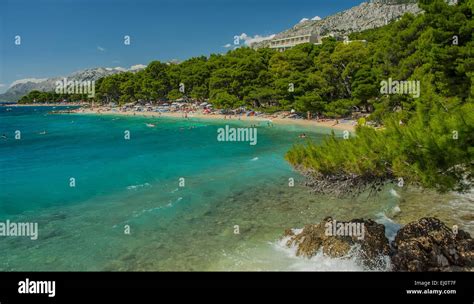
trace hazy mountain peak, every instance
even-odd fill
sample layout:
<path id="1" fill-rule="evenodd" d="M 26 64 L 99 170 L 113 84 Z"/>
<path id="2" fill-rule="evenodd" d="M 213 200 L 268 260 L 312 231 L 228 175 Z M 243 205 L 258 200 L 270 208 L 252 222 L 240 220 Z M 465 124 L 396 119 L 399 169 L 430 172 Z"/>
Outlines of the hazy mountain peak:
<path id="1" fill-rule="evenodd" d="M 108 67 L 88 68 L 74 72 L 69 75 L 47 78 L 29 78 L 17 80 L 12 83 L 9 88 L 4 94 L 0 94 L 0 101 L 16 101 L 33 90 L 44 91 L 53 91 L 56 87 L 56 81 L 66 78 L 73 81 L 95 81 L 103 77 L 128 71 L 135 72 L 143 69 L 147 66 L 142 64 L 138 64 L 130 67 L 129 69 L 121 67 L 113 67 L 115 68 Z"/>

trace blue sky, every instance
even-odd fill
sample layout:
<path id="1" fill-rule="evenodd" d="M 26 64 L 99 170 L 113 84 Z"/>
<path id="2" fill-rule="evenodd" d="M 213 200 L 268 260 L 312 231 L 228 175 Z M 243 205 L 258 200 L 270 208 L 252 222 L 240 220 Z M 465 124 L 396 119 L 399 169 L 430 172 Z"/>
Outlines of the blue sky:
<path id="1" fill-rule="evenodd" d="M 225 45 L 233 42 L 233 36 L 245 33 L 249 36 L 275 34 L 292 26 L 304 18 L 323 17 L 359 4 L 363 0 L 332 0 L 328 1 L 304 0 L 115 0 L 0 0 L 0 93 L 5 91 L 14 80 L 29 78 L 43 78 L 66 75 L 78 70 L 94 67 L 128 67 L 138 64 L 146 64 L 153 60 L 167 61 L 173 59 L 183 60 L 193 56 L 227 52 Z M 127 46 L 123 44 L 125 35 L 131 36 L 131 44 Z M 21 36 L 21 45 L 15 45 L 15 35 Z"/>

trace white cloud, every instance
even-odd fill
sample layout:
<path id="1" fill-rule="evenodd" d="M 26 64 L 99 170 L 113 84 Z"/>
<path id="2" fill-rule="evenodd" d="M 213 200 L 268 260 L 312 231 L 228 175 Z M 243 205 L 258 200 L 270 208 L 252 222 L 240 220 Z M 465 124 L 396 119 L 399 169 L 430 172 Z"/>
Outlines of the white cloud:
<path id="1" fill-rule="evenodd" d="M 135 64 L 137 65 L 133 65 L 129 68 L 128 69 L 123 67 L 118 66 L 116 67 L 106 67 L 105 69 L 108 71 L 112 71 L 114 70 L 123 72 L 130 71 L 135 71 L 140 70 L 146 68 L 146 65 L 140 64 Z"/>
<path id="2" fill-rule="evenodd" d="M 271 39 L 275 37 L 275 34 L 273 34 L 266 36 L 256 35 L 252 37 L 253 36 L 249 36 L 245 33 L 242 33 L 242 34 L 238 36 L 240 40 L 243 40 L 245 44 L 245 45 L 249 46 L 254 43 L 260 42 L 262 41 Z"/>
<path id="3" fill-rule="evenodd" d="M 146 68 L 146 65 L 140 64 L 135 65 L 131 66 L 129 70 L 132 71 Z"/>
<path id="4" fill-rule="evenodd" d="M 115 67 L 105 67 L 105 70 L 109 71 L 113 71 L 115 70 L 123 72 L 127 71 L 127 69 L 119 66 Z"/>
<path id="5" fill-rule="evenodd" d="M 116 67 L 106 67 L 105 69 L 108 71 L 112 71 L 114 70 L 123 72 L 130 71 L 135 71 L 140 70 L 146 68 L 146 65 L 140 64 L 135 64 L 137 65 L 133 65 L 129 68 L 128 69 L 123 67 L 118 66 Z"/>
<path id="6" fill-rule="evenodd" d="M 34 83 L 39 83 L 44 81 L 48 79 L 46 78 L 39 79 L 37 78 L 25 78 L 27 79 L 23 79 L 17 80 L 15 81 L 10 84 L 10 87 L 13 87 L 15 85 L 25 83 L 31 82 Z"/>
<path id="7" fill-rule="evenodd" d="M 226 44 L 222 47 L 227 48 L 229 48 L 233 45 L 229 43 Z"/>
<path id="8" fill-rule="evenodd" d="M 322 19 L 322 18 L 318 16 L 314 16 L 314 17 L 310 19 L 305 17 L 306 18 L 302 18 L 299 22 L 300 23 L 306 22 L 311 20 L 312 21 L 318 21 Z"/>
<path id="9" fill-rule="evenodd" d="M 6 84 L 0 83 L 0 88 L 2 88 L 6 86 Z"/>
<path id="10" fill-rule="evenodd" d="M 106 49 L 100 46 L 97 46 L 97 50 L 101 52 L 105 52 L 106 50 Z"/>

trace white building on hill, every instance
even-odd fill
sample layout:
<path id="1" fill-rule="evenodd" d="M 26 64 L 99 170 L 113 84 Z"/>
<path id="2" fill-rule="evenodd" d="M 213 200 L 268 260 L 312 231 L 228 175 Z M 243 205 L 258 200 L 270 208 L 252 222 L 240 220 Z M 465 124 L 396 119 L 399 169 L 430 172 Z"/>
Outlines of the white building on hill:
<path id="1" fill-rule="evenodd" d="M 302 43 L 309 43 L 320 44 L 321 40 L 320 35 L 312 32 L 307 33 L 297 34 L 292 36 L 282 37 L 277 37 L 273 38 L 270 42 L 269 47 L 273 49 L 277 49 L 279 51 L 284 51 Z"/>

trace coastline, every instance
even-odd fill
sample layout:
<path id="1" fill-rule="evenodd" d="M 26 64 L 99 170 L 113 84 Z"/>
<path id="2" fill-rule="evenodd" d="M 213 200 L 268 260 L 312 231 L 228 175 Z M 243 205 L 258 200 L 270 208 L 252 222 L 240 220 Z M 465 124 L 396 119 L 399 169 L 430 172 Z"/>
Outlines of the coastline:
<path id="1" fill-rule="evenodd" d="M 311 258 L 295 257 L 295 247 L 287 248 L 287 241 L 281 241 L 285 229 L 303 229 L 306 224 L 315 225 L 328 216 L 341 221 L 357 218 L 371 219 L 386 227 L 388 237 L 395 236 L 399 228 L 424 217 L 436 217 L 451 227 L 455 225 L 472 234 L 472 227 L 469 221 L 470 208 L 469 197 L 452 198 L 429 191 L 413 191 L 409 189 L 386 190 L 376 199 L 370 201 L 364 196 L 339 199 L 315 195 L 298 182 L 292 187 L 288 187 L 287 180 L 294 172 L 281 162 L 273 159 L 275 149 L 283 149 L 295 140 L 298 131 L 263 128 L 262 132 L 279 133 L 272 141 L 262 141 L 263 149 L 256 150 L 248 145 L 215 145 L 213 139 L 202 144 L 206 128 L 185 129 L 180 132 L 176 122 L 181 122 L 181 112 L 171 113 L 176 120 L 159 120 L 155 112 L 117 113 L 111 110 L 97 115 L 94 109 L 81 116 L 80 109 L 78 115 L 59 115 L 53 119 L 47 115 L 38 115 L 31 110 L 32 117 L 11 117 L 6 119 L 24 119 L 30 130 L 43 129 L 42 124 L 53 130 L 63 130 L 65 135 L 55 138 L 57 152 L 53 154 L 43 153 L 51 148 L 36 141 L 39 148 L 25 149 L 18 147 L 25 157 L 32 157 L 47 168 L 28 174 L 31 170 L 20 162 L 8 161 L 12 168 L 7 172 L 30 179 L 45 181 L 25 185 L 29 190 L 21 193 L 33 194 L 43 200 L 47 208 L 36 211 L 30 221 L 42 222 L 42 234 L 50 237 L 38 240 L 41 249 L 36 256 L 48 258 L 48 263 L 24 263 L 30 253 L 25 249 L 30 243 L 3 243 L 1 249 L 14 253 L 0 267 L 5 270 L 41 270 L 146 271 L 154 270 L 169 271 L 250 271 L 255 269 L 265 271 L 368 271 L 355 257 L 345 260 L 319 255 Z M 56 206 L 48 207 L 54 199 L 51 189 L 62 189 L 64 172 L 48 169 L 58 165 L 70 172 L 84 172 L 80 189 L 85 197 L 77 199 L 67 191 Z M 138 121 L 146 135 L 132 144 L 119 145 L 111 133 L 122 131 L 124 126 L 135 125 Z M 140 232 L 124 251 L 121 225 L 128 223 L 140 231 L 154 232 L 144 234 Z M 182 188 L 176 187 L 176 176 L 186 176 L 187 186 Z M 151 123 L 163 124 L 163 128 L 147 129 L 142 125 L 147 119 Z M 88 255 L 98 256 L 93 260 L 81 257 L 78 247 L 86 248 Z M 237 243 L 233 223 L 240 227 L 243 240 Z M 131 119 L 124 118 L 115 123 L 109 123 L 112 118 L 121 114 L 137 118 Z M 194 115 L 196 117 L 223 119 L 220 115 Z M 249 117 L 249 124 L 267 119 Z M 108 127 L 107 132 L 97 132 L 105 123 Z M 7 180 L 20 184 L 18 177 L 13 176 Z M 44 108 L 36 110 L 46 114 L 52 110 Z M 23 156 L 14 152 L 11 159 Z M 97 195 L 97 185 L 104 193 Z M 243 148 L 237 155 L 234 148 Z M 117 179 L 118 172 L 127 172 Z M 31 118 L 39 120 L 31 125 Z M 184 142 L 189 149 L 181 149 Z M 382 267 L 376 271 L 390 271 Z M 427 206 L 423 205 L 427 200 L 432 203 Z M 65 226 L 72 229 L 57 229 Z M 108 188 L 112 183 L 116 189 Z"/>
<path id="2" fill-rule="evenodd" d="M 273 117 L 269 115 L 256 117 L 256 116 L 249 117 L 242 115 L 243 116 L 216 114 L 187 113 L 188 118 L 208 119 L 217 120 L 243 121 L 266 122 L 270 122 L 277 125 L 296 125 L 308 127 L 318 127 L 334 129 L 336 130 L 354 132 L 355 130 L 355 121 L 347 120 L 344 122 L 339 122 L 335 119 L 330 119 L 323 121 L 300 119 L 294 119 L 277 117 Z M 163 113 L 153 112 L 116 111 L 100 108 L 98 109 L 79 109 L 70 112 L 72 113 L 94 115 L 108 115 L 131 116 L 137 116 L 157 118 L 159 117 L 182 118 L 184 119 L 184 112 L 167 112 Z"/>

